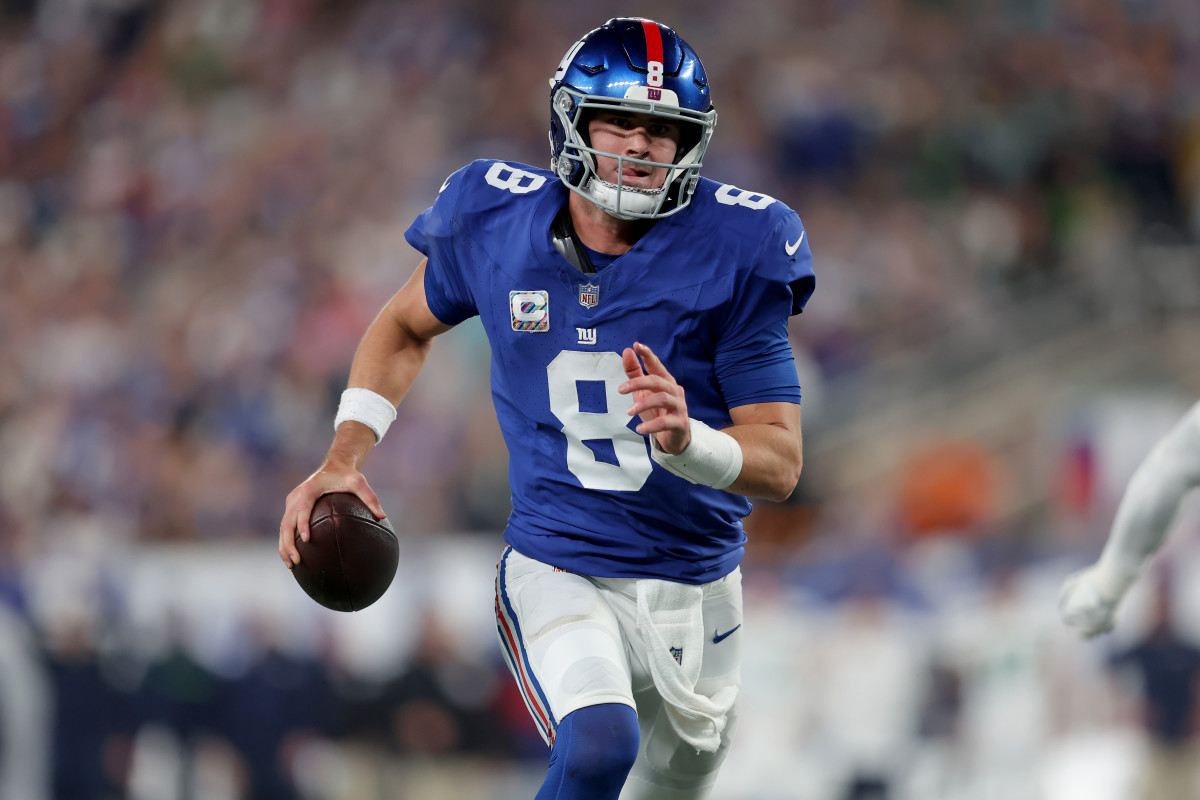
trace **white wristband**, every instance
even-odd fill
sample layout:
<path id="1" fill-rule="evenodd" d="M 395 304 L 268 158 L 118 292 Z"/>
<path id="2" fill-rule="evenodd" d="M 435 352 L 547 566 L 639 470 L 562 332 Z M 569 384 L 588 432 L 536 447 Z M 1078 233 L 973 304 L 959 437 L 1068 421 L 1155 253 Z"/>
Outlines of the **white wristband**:
<path id="1" fill-rule="evenodd" d="M 396 408 L 387 398 L 369 389 L 356 387 L 346 388 L 342 394 L 334 423 L 335 431 L 345 421 L 356 421 L 370 428 L 375 434 L 377 442 L 381 441 L 388 428 L 397 416 Z"/>
<path id="2" fill-rule="evenodd" d="M 669 455 L 657 448 L 653 435 L 651 454 L 654 460 L 670 472 L 692 483 L 723 489 L 729 486 L 740 474 L 743 463 L 743 452 L 737 440 L 725 433 L 714 429 L 701 421 L 690 418 L 691 440 L 687 447 L 678 455 Z"/>

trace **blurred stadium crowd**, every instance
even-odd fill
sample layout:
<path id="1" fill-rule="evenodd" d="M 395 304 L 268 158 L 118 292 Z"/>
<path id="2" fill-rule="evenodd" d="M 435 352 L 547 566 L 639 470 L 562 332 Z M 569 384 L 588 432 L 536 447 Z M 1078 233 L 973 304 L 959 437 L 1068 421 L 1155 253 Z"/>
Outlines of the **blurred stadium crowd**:
<path id="1" fill-rule="evenodd" d="M 1062 438 L 1036 451 L 1054 460 L 1016 502 L 1006 486 L 1022 486 L 1021 470 L 991 446 L 1019 432 L 1008 426 L 988 437 L 955 437 L 898 462 L 907 466 L 871 497 L 848 497 L 821 481 L 823 454 L 918 385 L 925 391 L 978 375 L 1046 342 L 1112 329 L 1147 336 L 1193 319 L 1200 309 L 1200 6 L 1184 0 L 663 1 L 652 10 L 600 4 L 486 0 L 3 0 L 0 2 L 0 661 L 54 744 L 41 761 L 4 706 L 0 778 L 36 786 L 41 762 L 54 791 L 29 797 L 378 797 L 359 783 L 316 777 L 331 753 L 312 742 L 367 742 L 366 752 L 406 757 L 411 770 L 453 756 L 488 764 L 490 778 L 441 796 L 503 797 L 500 764 L 534 765 L 546 756 L 484 640 L 477 649 L 447 647 L 435 604 L 415 600 L 426 632 L 369 679 L 340 673 L 334 638 L 280 645 L 270 619 L 228 607 L 238 633 L 207 649 L 188 638 L 161 575 L 155 593 L 138 595 L 129 565 L 166 551 L 205 564 L 217 554 L 242 554 L 276 591 L 264 607 L 303 600 L 271 555 L 284 496 L 322 457 L 355 344 L 375 312 L 417 265 L 406 225 L 431 202 L 446 175 L 477 156 L 547 163 L 547 79 L 570 43 L 611 15 L 647 12 L 676 28 L 702 54 L 720 116 L 706 176 L 776 196 L 799 211 L 813 240 L 818 286 L 809 310 L 793 322 L 805 399 L 806 481 L 791 504 L 760 506 L 748 521 L 747 602 L 761 622 L 759 645 L 747 647 L 747 687 L 770 687 L 770 697 L 750 693 L 741 754 L 721 781 L 728 798 L 1013 798 L 1100 796 L 1056 792 L 1033 773 L 1048 740 L 1124 715 L 1107 693 L 1102 658 L 1064 644 L 1052 621 L 1053 588 L 1064 563 L 1094 555 L 1118 495 L 1121 477 L 1200 384 L 1193 337 L 1131 358 L 1150 394 L 1084 412 L 1048 406 L 1043 419 L 1020 421 L 1020 436 Z M 473 551 L 496 547 L 508 511 L 506 453 L 491 411 L 483 333 L 468 323 L 442 339 L 367 473 L 403 538 L 431 549 L 439 535 Z M 151 649 L 130 644 L 137 621 L 154 617 L 159 643 Z M 1071 438 L 1081 415 L 1110 424 L 1086 441 Z M 488 586 L 487 566 L 467 578 L 451 569 L 446 580 Z"/>

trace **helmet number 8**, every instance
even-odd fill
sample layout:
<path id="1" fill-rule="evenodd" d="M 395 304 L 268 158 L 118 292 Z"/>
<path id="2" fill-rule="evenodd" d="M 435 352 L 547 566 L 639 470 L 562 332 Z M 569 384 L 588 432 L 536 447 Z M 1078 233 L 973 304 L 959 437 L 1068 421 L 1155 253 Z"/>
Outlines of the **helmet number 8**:
<path id="1" fill-rule="evenodd" d="M 648 63 L 648 68 L 647 85 L 651 87 L 660 88 L 663 86 L 664 76 L 664 65 L 661 61 L 650 60 Z"/>

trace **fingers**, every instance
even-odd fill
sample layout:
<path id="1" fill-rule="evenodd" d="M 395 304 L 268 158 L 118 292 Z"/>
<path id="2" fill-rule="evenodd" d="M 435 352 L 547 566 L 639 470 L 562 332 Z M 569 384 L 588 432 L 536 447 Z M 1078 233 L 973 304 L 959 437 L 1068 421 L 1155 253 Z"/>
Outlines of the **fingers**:
<path id="1" fill-rule="evenodd" d="M 626 348 L 622 354 L 623 365 L 629 381 L 618 387 L 618 391 L 625 394 L 644 391 L 682 391 L 671 374 L 648 346 L 636 341 L 631 348 Z"/>
<path id="2" fill-rule="evenodd" d="M 387 516 L 378 497 L 366 480 L 364 476 L 359 473 L 355 478 L 348 481 L 348 489 L 353 493 L 368 506 L 377 519 L 383 519 Z"/>
<path id="3" fill-rule="evenodd" d="M 288 496 L 279 531 L 279 555 L 288 569 L 300 563 L 301 558 L 296 543 L 297 533 L 303 541 L 308 541 L 310 536 L 309 519 L 315 498 L 307 499 L 306 494 L 306 484 L 302 484 Z"/>
<path id="4" fill-rule="evenodd" d="M 650 347 L 639 342 L 635 342 L 633 346 L 634 353 L 641 358 L 645 365 L 645 369 L 646 373 L 663 377 L 669 380 L 674 381 L 673 377 Z"/>
<path id="5" fill-rule="evenodd" d="M 294 514 L 286 509 L 279 530 L 279 539 L 278 552 L 285 566 L 290 569 L 300 562 L 300 556 L 295 544 L 296 523 Z"/>
<path id="6" fill-rule="evenodd" d="M 302 560 L 297 545 L 297 536 L 301 542 L 308 542 L 311 537 L 310 521 L 313 508 L 318 498 L 325 494 L 335 492 L 351 492 L 366 504 L 378 519 L 386 518 L 386 514 L 378 497 L 360 471 L 331 468 L 326 465 L 311 475 L 288 495 L 280 525 L 278 551 L 283 563 L 290 569 Z"/>
<path id="7" fill-rule="evenodd" d="M 631 348 L 626 348 L 622 354 L 623 365 L 628 378 L 632 379 L 647 375 L 654 375 L 673 382 L 674 378 L 650 347 L 639 342 L 635 342 Z"/>
<path id="8" fill-rule="evenodd" d="M 622 353 L 622 361 L 625 372 L 628 378 L 632 379 L 644 376 L 646 374 L 643 370 L 642 365 L 637 356 L 632 348 L 626 347 Z"/>
<path id="9" fill-rule="evenodd" d="M 650 418 L 644 418 L 635 428 L 635 432 L 641 435 L 647 435 L 668 432 L 677 437 L 685 435 L 687 430 L 685 423 L 681 423 L 681 418 L 669 416 L 661 416 Z"/>
<path id="10" fill-rule="evenodd" d="M 661 392 L 672 392 L 679 389 L 678 384 L 660 376 L 652 375 L 644 375 L 630 380 L 618 387 L 618 391 L 623 394 L 633 393 L 642 391 Z"/>
<path id="11" fill-rule="evenodd" d="M 676 425 L 686 418 L 686 413 L 682 413 L 686 408 L 682 400 L 676 393 L 664 391 L 637 395 L 634 403 L 626 410 L 629 416 L 638 415 L 650 410 L 658 410 L 660 414 L 654 416 L 671 415 L 677 416 Z"/>
<path id="12" fill-rule="evenodd" d="M 617 388 L 620 393 L 633 395 L 634 401 L 626 411 L 629 416 L 641 416 L 641 422 L 634 428 L 639 435 L 664 434 L 656 437 L 659 446 L 667 452 L 676 453 L 686 447 L 690 438 L 688 414 L 684 390 L 677 382 L 650 347 L 637 341 L 631 348 L 626 348 L 621 355 L 628 380 Z"/>

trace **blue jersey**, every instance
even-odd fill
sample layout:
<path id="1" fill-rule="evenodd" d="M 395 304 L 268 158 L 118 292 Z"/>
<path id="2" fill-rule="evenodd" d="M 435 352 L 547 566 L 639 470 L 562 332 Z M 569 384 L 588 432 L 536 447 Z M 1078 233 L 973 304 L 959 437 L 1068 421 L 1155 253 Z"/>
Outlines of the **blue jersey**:
<path id="1" fill-rule="evenodd" d="M 491 387 L 497 415 L 508 448 L 513 509 L 504 535 L 507 542 L 525 555 L 574 572 L 601 577 L 655 577 L 690 583 L 705 583 L 723 577 L 740 563 L 745 541 L 741 520 L 751 510 L 747 498 L 685 481 L 652 462 L 648 439 L 632 430 L 639 421 L 626 415 L 633 398 L 616 391 L 626 379 L 620 352 L 637 341 L 648 344 L 684 389 L 689 415 L 719 429 L 731 425 L 730 407 L 763 402 L 801 402 L 797 374 L 787 338 L 787 318 L 803 308 L 814 286 L 809 247 L 798 214 L 772 198 L 702 179 L 688 208 L 657 222 L 631 250 L 595 274 L 585 274 L 556 251 L 551 236 L 552 220 L 567 201 L 568 191 L 552 173 L 524 165 L 479 160 L 451 175 L 436 201 L 407 229 L 406 240 L 428 257 L 424 291 L 436 318 L 452 326 L 478 313 L 491 345 Z"/>

